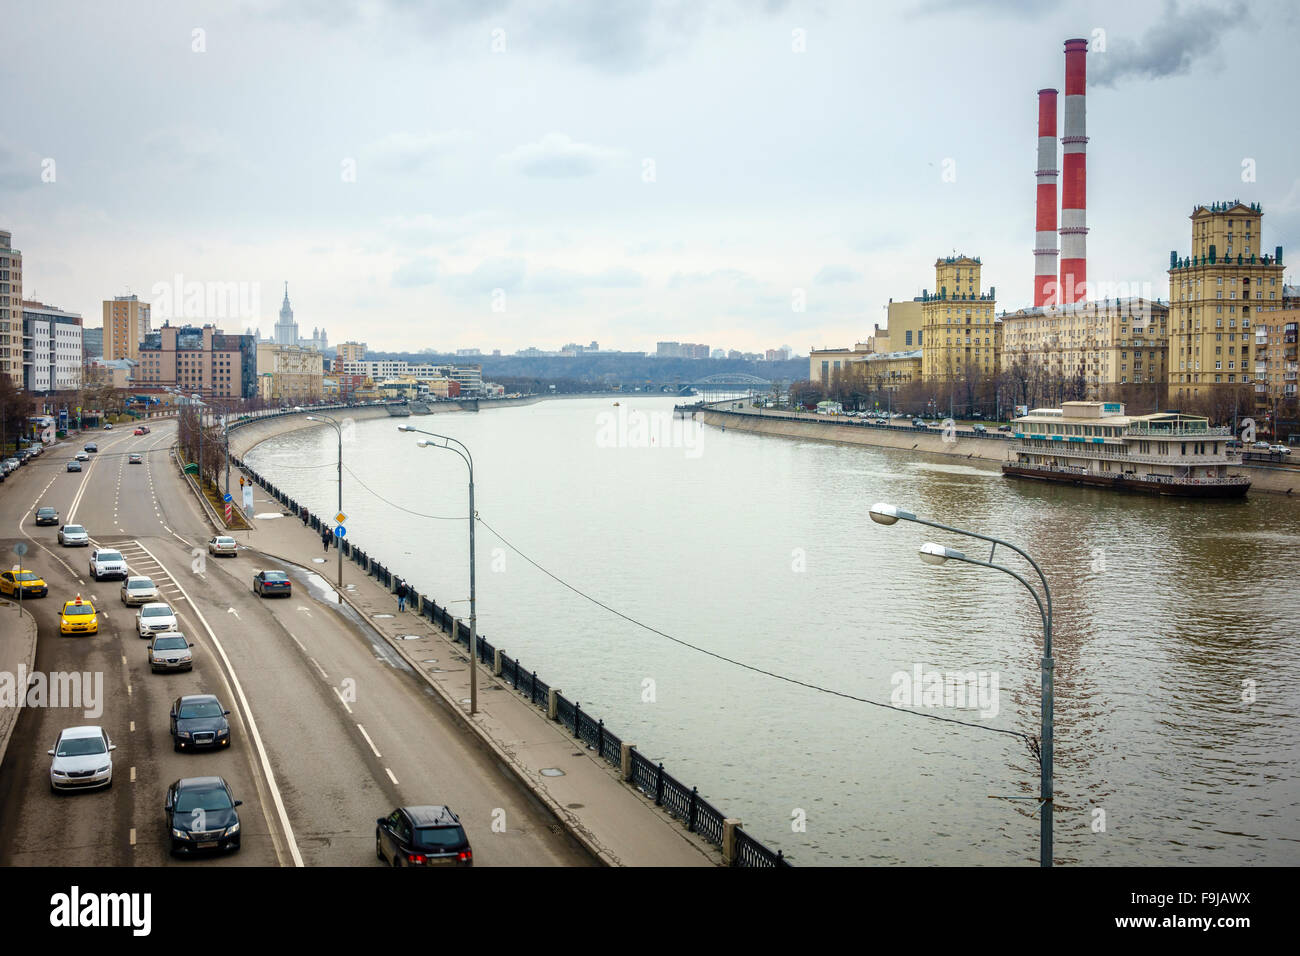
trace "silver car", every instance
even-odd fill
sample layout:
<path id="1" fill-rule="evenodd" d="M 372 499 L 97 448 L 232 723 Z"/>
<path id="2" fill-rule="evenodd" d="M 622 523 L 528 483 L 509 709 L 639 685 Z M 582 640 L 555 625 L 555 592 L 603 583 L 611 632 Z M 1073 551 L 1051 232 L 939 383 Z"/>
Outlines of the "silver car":
<path id="1" fill-rule="evenodd" d="M 148 576 L 130 576 L 123 583 L 121 590 L 121 599 L 123 604 L 129 606 L 137 606 L 152 602 L 157 602 L 160 596 L 156 586 Z"/>
<path id="2" fill-rule="evenodd" d="M 216 556 L 223 555 L 237 556 L 237 542 L 233 537 L 217 535 L 211 538 L 206 546 L 209 553 Z"/>
<path id="3" fill-rule="evenodd" d="M 193 662 L 191 649 L 194 645 L 180 632 L 167 632 L 153 635 L 147 653 L 148 661 L 153 672 L 164 670 L 192 670 Z"/>
<path id="4" fill-rule="evenodd" d="M 142 638 L 146 638 L 158 633 L 163 633 L 175 631 L 177 626 L 176 616 L 171 608 L 163 602 L 144 604 L 136 614 L 136 625 L 138 634 Z"/>
<path id="5" fill-rule="evenodd" d="M 117 748 L 100 726 L 79 726 L 62 730 L 54 748 L 47 752 L 53 758 L 50 770 L 50 786 L 52 791 L 110 787 L 112 782 L 112 764 L 111 751 Z"/>
<path id="6" fill-rule="evenodd" d="M 60 544 L 68 547 L 89 546 L 90 540 L 88 534 L 82 525 L 66 524 L 59 529 L 58 537 Z"/>

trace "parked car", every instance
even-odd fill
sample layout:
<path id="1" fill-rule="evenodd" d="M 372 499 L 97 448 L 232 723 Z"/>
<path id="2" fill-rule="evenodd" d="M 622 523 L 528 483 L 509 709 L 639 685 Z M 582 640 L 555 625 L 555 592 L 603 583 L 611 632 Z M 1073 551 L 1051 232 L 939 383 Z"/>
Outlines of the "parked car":
<path id="1" fill-rule="evenodd" d="M 216 696 L 209 694 L 196 694 L 178 697 L 171 705 L 170 716 L 170 728 L 174 751 L 193 750 L 208 748 L 224 748 L 229 746 L 231 738 L 228 720 L 229 710 L 224 709 Z"/>
<path id="2" fill-rule="evenodd" d="M 283 572 L 272 570 L 261 570 L 254 575 L 252 588 L 255 593 L 263 597 L 280 594 L 287 597 L 291 595 L 291 582 L 287 575 Z"/>
<path id="3" fill-rule="evenodd" d="M 394 867 L 409 866 L 448 866 L 473 867 L 473 857 L 468 838 L 456 814 L 445 806 L 413 806 L 394 809 L 387 817 L 376 819 L 376 854 L 378 859 Z"/>
<path id="4" fill-rule="evenodd" d="M 36 510 L 35 515 L 35 524 L 39 526 L 44 525 L 57 525 L 59 522 L 59 516 L 57 510 L 51 507 L 41 507 Z"/>
<path id="5" fill-rule="evenodd" d="M 47 752 L 52 758 L 50 770 L 50 787 L 53 792 L 101 787 L 108 788 L 112 785 L 112 751 L 117 748 L 100 726 L 79 726 L 65 729 L 61 732 L 54 747 Z"/>
<path id="6" fill-rule="evenodd" d="M 113 423 L 105 423 L 102 430 L 113 430 Z"/>
<path id="7" fill-rule="evenodd" d="M 208 553 L 217 556 L 223 555 L 237 556 L 237 542 L 233 537 L 217 535 L 213 537 L 208 541 L 207 546 Z"/>
<path id="8" fill-rule="evenodd" d="M 147 650 L 147 660 L 153 673 L 161 670 L 193 670 L 192 642 L 188 641 L 182 632 L 165 632 L 153 635 Z"/>
<path id="9" fill-rule="evenodd" d="M 60 618 L 60 634 L 98 634 L 98 620 L 96 610 L 92 602 L 84 599 L 79 594 L 75 599 L 64 603 Z"/>
<path id="10" fill-rule="evenodd" d="M 143 464 L 143 459 L 141 453 L 130 453 L 128 457 L 128 464 Z"/>
<path id="11" fill-rule="evenodd" d="M 128 576 L 127 563 L 121 553 L 115 550 L 106 548 L 97 548 L 91 552 L 88 565 L 89 573 L 93 580 L 98 581 L 103 579 L 121 577 L 124 581 Z"/>
<path id="12" fill-rule="evenodd" d="M 48 585 L 40 576 L 30 570 L 22 569 L 7 569 L 0 573 L 0 595 L 12 597 L 18 596 L 21 590 L 21 598 L 36 598 L 48 596 Z"/>
<path id="13" fill-rule="evenodd" d="M 89 546 L 89 536 L 83 526 L 72 524 L 65 524 L 59 529 L 58 538 L 60 544 L 67 547 Z"/>
<path id="14" fill-rule="evenodd" d="M 981 424 L 976 424 L 972 426 L 972 431 L 977 435 L 986 435 L 988 430 L 987 427 Z"/>
<path id="15" fill-rule="evenodd" d="M 1261 451 L 1267 451 L 1270 446 L 1268 442 L 1264 441 L 1255 441 L 1252 446 L 1253 449 Z"/>
<path id="16" fill-rule="evenodd" d="M 1010 432 L 1013 430 L 1011 424 L 1005 424 L 997 426 L 997 431 L 1002 432 Z"/>
<path id="17" fill-rule="evenodd" d="M 920 418 L 915 418 L 911 421 L 914 428 L 927 429 L 928 427 L 924 420 Z"/>
<path id="18" fill-rule="evenodd" d="M 175 614 L 168 604 L 161 602 L 156 602 L 143 605 L 136 614 L 136 628 L 138 635 L 142 638 L 147 638 L 156 633 L 165 633 L 175 631 L 177 627 L 177 622 Z"/>
<path id="19" fill-rule="evenodd" d="M 4 459 L 3 464 L 6 474 L 9 474 L 16 470 L 21 466 L 21 462 L 16 458 L 11 457 Z"/>
<path id="20" fill-rule="evenodd" d="M 127 606 L 137 606 L 157 602 L 160 596 L 156 586 L 149 576 L 129 576 L 123 583 L 121 589 L 121 602 Z"/>
<path id="21" fill-rule="evenodd" d="M 236 809 L 243 802 L 234 799 L 231 789 L 222 777 L 211 776 L 179 779 L 168 788 L 165 800 L 164 812 L 171 853 L 190 853 L 208 850 L 236 852 L 240 849 L 240 820 Z"/>

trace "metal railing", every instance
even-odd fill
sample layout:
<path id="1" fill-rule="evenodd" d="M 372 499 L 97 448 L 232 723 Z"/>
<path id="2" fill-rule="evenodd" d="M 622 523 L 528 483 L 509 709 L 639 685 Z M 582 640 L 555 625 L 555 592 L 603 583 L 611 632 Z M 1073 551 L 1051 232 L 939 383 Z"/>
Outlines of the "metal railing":
<path id="1" fill-rule="evenodd" d="M 627 782 L 648 796 L 691 831 L 715 846 L 722 847 L 725 815 L 698 794 L 698 788 L 688 788 L 665 772 L 661 763 L 656 766 L 631 747 L 631 775 Z M 582 710 L 580 703 L 556 693 L 556 720 L 602 760 L 621 772 L 623 742 L 598 719 Z M 500 656 L 502 683 L 545 712 L 549 705 L 550 686 L 517 660 L 502 652 Z M 732 866 L 742 867 L 791 866 L 780 851 L 775 853 L 737 826 Z M 470 628 L 426 595 L 416 593 L 409 599 L 413 608 L 422 608 L 422 615 L 456 642 L 468 646 Z M 290 512 L 315 529 L 320 526 L 319 518 L 235 455 L 230 460 Z M 341 541 L 344 556 L 391 590 L 394 574 L 351 541 Z M 479 662 L 494 666 L 497 650 L 481 633 L 477 635 Z"/>

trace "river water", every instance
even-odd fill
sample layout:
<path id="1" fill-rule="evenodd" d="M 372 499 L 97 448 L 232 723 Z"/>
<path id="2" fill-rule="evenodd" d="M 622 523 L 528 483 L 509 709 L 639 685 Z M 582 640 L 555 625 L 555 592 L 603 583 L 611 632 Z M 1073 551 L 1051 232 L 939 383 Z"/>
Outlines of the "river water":
<path id="1" fill-rule="evenodd" d="M 936 568 L 918 561 L 917 547 L 932 540 L 988 558 L 978 543 L 913 524 L 879 527 L 867 518 L 872 503 L 886 501 L 940 522 L 1008 538 L 1035 554 L 1053 589 L 1056 670 L 1055 853 L 1057 864 L 1300 864 L 1300 501 L 1259 493 L 1241 502 L 1181 501 L 1008 480 L 995 470 L 897 451 L 754 435 L 673 420 L 671 398 L 625 396 L 617 408 L 609 398 L 547 401 L 536 405 L 399 420 L 463 440 L 475 457 L 479 631 L 709 800 L 798 865 L 1037 863 L 1038 824 L 1030 797 L 1038 792 L 1038 765 L 1021 739 L 995 730 L 1037 735 L 1042 628 L 1034 602 L 1014 578 L 954 562 Z M 344 496 L 349 537 L 441 604 L 468 599 L 466 467 L 453 453 L 417 445 L 391 418 L 346 426 Z M 325 428 L 293 432 L 257 446 L 247 460 L 317 513 L 335 512 L 336 434 Z M 969 675 L 986 696 L 902 695 L 931 686 L 931 673 Z M 522 558 L 496 535 L 574 588 L 675 641 L 602 609 Z M 892 703 L 977 725 L 944 724 L 885 705 Z M 703 652 L 812 685 L 800 687 Z"/>

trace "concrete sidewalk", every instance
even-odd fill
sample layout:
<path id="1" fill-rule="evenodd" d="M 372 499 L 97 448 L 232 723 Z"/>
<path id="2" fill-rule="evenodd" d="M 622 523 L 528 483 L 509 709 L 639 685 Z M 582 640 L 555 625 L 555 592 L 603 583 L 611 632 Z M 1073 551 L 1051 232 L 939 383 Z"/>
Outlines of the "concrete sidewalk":
<path id="1" fill-rule="evenodd" d="M 17 602 L 5 598 L 0 600 L 0 681 L 12 682 L 13 706 L 5 706 L 4 702 L 0 702 L 0 763 L 2 763 L 11 736 L 21 709 L 20 702 L 26 699 L 28 688 L 25 680 L 22 685 L 17 684 L 20 673 L 30 676 L 34 666 L 37 638 L 37 625 L 31 613 L 24 609 L 20 612 Z"/>
<path id="2" fill-rule="evenodd" d="M 343 563 L 343 598 L 394 648 L 537 796 L 587 849 L 609 866 L 721 866 L 721 853 L 652 803 L 562 727 L 524 699 L 487 667 L 478 669 L 478 714 L 469 716 L 469 659 L 467 651 L 411 608 L 398 614 L 396 597 L 345 557 Z M 235 535 L 250 548 L 317 573 L 332 588 L 337 580 L 337 553 L 323 553 L 320 536 L 295 516 L 254 519 L 254 531 Z M 254 513 L 282 512 L 282 506 L 263 488 L 254 484 Z M 542 776 L 542 769 L 562 769 L 563 776 Z"/>

